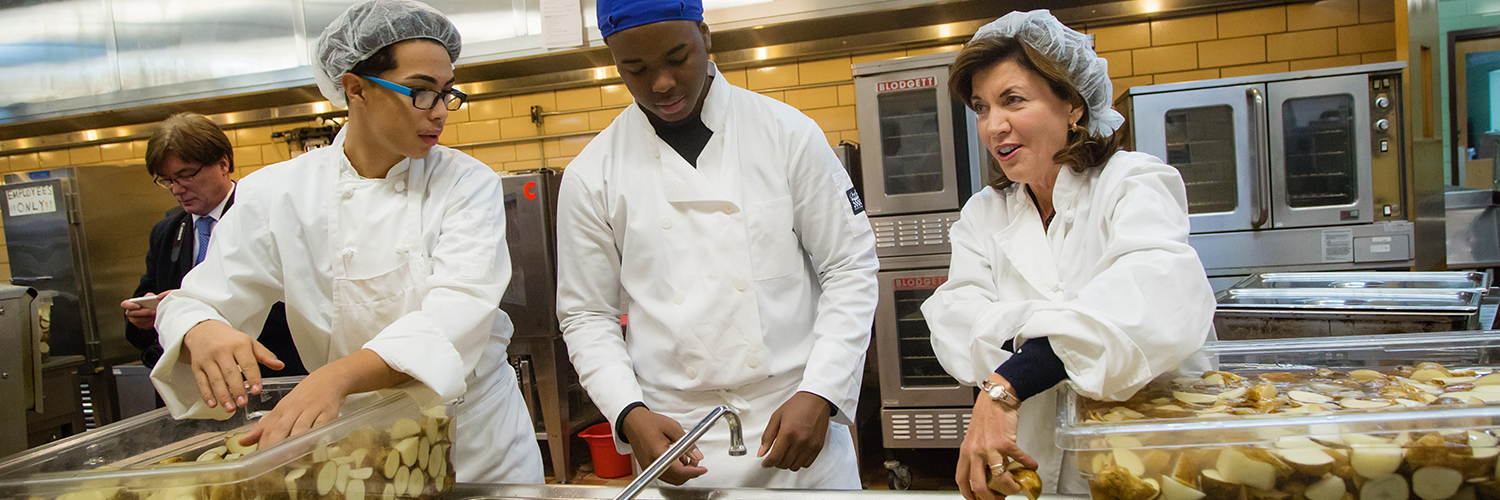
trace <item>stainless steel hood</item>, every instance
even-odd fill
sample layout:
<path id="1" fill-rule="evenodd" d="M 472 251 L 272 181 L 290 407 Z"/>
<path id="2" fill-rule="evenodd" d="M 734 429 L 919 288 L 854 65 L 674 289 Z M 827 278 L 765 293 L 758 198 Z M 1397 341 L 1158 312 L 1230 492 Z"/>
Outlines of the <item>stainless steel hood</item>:
<path id="1" fill-rule="evenodd" d="M 194 0 L 31 0 L 13 8 L 0 1 L 0 85 L 61 87 L 54 99 L 0 106 L 0 155 L 142 138 L 145 125 L 182 110 L 203 113 L 228 126 L 274 123 L 342 113 L 328 107 L 312 83 L 303 46 L 351 0 L 246 0 L 259 9 L 209 9 L 184 7 Z M 1066 23 L 1081 28 L 1306 1 L 1302 0 L 1080 0 L 995 2 L 991 0 L 775 0 L 709 11 L 705 17 L 714 29 L 714 58 L 723 68 L 733 68 L 963 42 L 985 23 L 1012 10 L 1049 8 Z M 531 28 L 538 0 L 431 0 L 431 4 L 455 18 L 465 36 L 465 57 L 459 60 L 458 77 L 465 91 L 478 98 L 618 82 L 611 58 L 593 30 L 594 48 L 546 51 Z M 219 56 L 227 51 L 257 62 L 263 71 L 238 74 Z M 35 24 L 59 28 L 37 40 Z M 592 0 L 585 0 L 584 18 L 592 18 Z M 467 16 L 479 21 L 488 28 L 473 28 Z"/>

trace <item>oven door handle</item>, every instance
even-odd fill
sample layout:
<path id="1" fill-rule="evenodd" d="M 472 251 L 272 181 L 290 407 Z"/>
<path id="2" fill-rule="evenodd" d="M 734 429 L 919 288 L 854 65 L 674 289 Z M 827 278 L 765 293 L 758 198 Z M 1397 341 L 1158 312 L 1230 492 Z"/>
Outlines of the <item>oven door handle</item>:
<path id="1" fill-rule="evenodd" d="M 1248 112 L 1249 132 L 1252 139 L 1249 149 L 1251 157 L 1251 166 L 1255 174 L 1251 180 L 1251 227 L 1257 229 L 1268 222 L 1269 212 L 1265 198 L 1265 179 L 1270 167 L 1265 163 L 1269 156 L 1264 152 L 1267 146 L 1262 130 L 1266 120 L 1265 100 L 1259 88 L 1252 87 L 1246 90 L 1249 108 Z"/>

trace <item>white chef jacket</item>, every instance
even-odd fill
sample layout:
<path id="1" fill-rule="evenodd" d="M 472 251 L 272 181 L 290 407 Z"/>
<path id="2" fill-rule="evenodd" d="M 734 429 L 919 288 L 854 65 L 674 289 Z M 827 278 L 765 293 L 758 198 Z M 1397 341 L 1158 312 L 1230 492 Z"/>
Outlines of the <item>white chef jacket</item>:
<path id="1" fill-rule="evenodd" d="M 690 427 L 714 405 L 728 404 L 742 411 L 746 443 L 753 447 L 772 412 L 799 390 L 814 393 L 839 409 L 829 433 L 836 446 L 826 447 L 813 467 L 847 458 L 854 489 L 859 485 L 846 425 L 852 424 L 878 291 L 873 232 L 849 178 L 815 122 L 788 105 L 728 84 L 710 64 L 713 79 L 700 116 L 713 135 L 692 167 L 658 136 L 639 106 L 628 107 L 569 164 L 560 188 L 558 215 L 558 314 L 571 360 L 590 396 L 612 424 L 625 407 L 637 401 Z M 805 468 L 802 481 L 755 478 L 716 476 L 736 467 L 716 464 L 725 452 L 712 443 L 728 434 L 721 423 L 700 443 L 710 473 L 688 484 L 819 488 L 831 483 L 808 480 L 823 473 Z M 620 315 L 629 312 L 629 335 L 621 336 Z M 740 460 L 759 465 L 753 453 Z"/>
<path id="2" fill-rule="evenodd" d="M 161 302 L 156 323 L 166 360 L 178 359 L 186 330 L 204 320 L 218 320 L 255 337 L 272 304 L 284 300 L 291 333 L 299 354 L 310 371 L 364 348 L 374 351 L 389 365 L 419 381 L 408 390 L 423 406 L 464 398 L 458 411 L 454 458 L 459 481 L 483 479 L 511 482 L 542 482 L 541 462 L 531 421 L 506 358 L 513 325 L 498 305 L 512 274 L 505 236 L 502 181 L 488 167 L 467 155 L 442 146 L 434 147 L 425 159 L 403 159 L 382 179 L 361 178 L 343 154 L 343 131 L 332 145 L 253 172 L 238 183 L 235 208 L 218 223 L 205 260 L 184 277 L 182 287 Z M 355 323 L 404 305 L 366 302 L 375 314 L 355 314 L 354 321 L 334 331 L 339 292 L 386 294 L 390 284 L 407 278 L 416 277 L 412 311 L 371 327 Z M 224 411 L 205 407 L 188 364 L 163 362 L 153 369 L 152 379 L 175 417 L 218 417 Z"/>
<path id="3" fill-rule="evenodd" d="M 1000 191 L 987 187 L 968 201 L 952 231 L 953 254 L 948 279 L 922 306 L 934 350 L 945 369 L 962 383 L 976 386 L 1012 355 L 1001 347 L 1014 338 L 1017 345 L 1045 335 L 1066 368 L 1069 386 L 1086 397 L 1104 400 L 1125 400 L 1155 377 L 1176 368 L 1211 336 L 1215 300 L 1196 250 L 1188 245 L 1189 224 L 1185 187 L 1176 169 L 1145 153 L 1118 152 L 1102 167 L 1080 173 L 1066 167 L 1059 173 L 1052 197 L 1056 216 L 1045 231 L 1037 208 L 1019 183 Z M 1044 486 L 1079 480 L 1074 468 L 1062 469 L 1062 450 L 1054 443 L 1056 387 L 1022 403 L 1018 445 L 1040 463 Z"/>

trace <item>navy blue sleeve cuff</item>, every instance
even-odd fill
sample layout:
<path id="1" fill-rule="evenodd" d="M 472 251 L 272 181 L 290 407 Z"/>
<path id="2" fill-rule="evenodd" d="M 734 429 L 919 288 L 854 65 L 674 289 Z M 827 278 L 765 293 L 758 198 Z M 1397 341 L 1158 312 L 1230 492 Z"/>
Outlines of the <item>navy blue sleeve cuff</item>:
<path id="1" fill-rule="evenodd" d="M 809 392 L 809 394 L 813 394 L 823 400 L 827 403 L 830 409 L 829 416 L 831 418 L 837 416 L 839 411 L 837 406 L 830 401 L 823 397 L 819 395 Z"/>
<path id="2" fill-rule="evenodd" d="M 625 418 L 634 408 L 647 408 L 649 410 L 644 403 L 638 401 L 628 405 L 619 413 L 615 422 L 615 436 L 623 443 L 629 444 L 627 437 L 623 429 Z"/>
<path id="3" fill-rule="evenodd" d="M 1023 401 L 1050 388 L 1068 378 L 1065 366 L 1054 351 L 1047 337 L 1040 337 L 1028 341 L 1009 359 L 994 371 L 1010 382 L 1018 398 Z"/>

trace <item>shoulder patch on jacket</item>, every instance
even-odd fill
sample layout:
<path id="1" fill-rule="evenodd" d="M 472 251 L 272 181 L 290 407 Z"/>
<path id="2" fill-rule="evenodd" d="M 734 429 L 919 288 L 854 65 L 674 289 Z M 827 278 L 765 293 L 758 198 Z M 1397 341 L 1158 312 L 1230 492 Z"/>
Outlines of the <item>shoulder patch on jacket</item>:
<path id="1" fill-rule="evenodd" d="M 857 215 L 865 211 L 864 205 L 855 187 L 851 187 L 845 192 L 851 206 L 852 214 Z"/>

